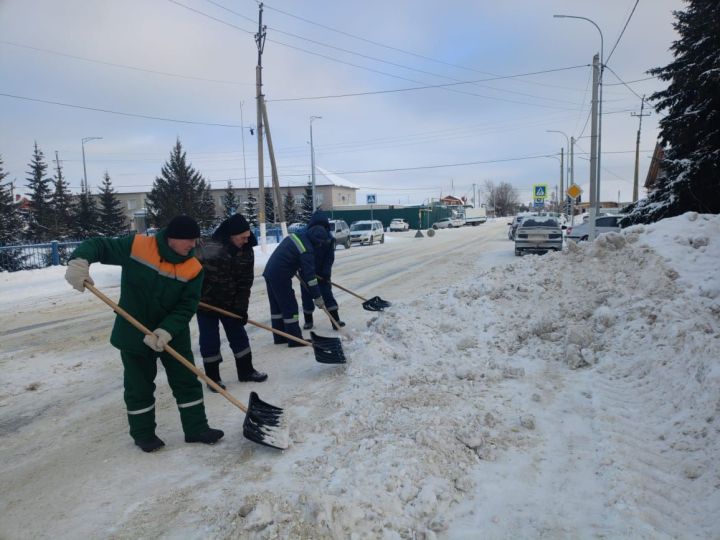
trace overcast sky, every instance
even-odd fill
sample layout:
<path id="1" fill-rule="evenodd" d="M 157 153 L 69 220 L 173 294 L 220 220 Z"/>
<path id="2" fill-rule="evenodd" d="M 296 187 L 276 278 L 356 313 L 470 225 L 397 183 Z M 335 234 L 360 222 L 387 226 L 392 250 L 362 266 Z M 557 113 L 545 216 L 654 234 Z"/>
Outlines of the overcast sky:
<path id="1" fill-rule="evenodd" d="M 263 85 L 282 186 L 306 184 L 310 173 L 310 116 L 323 117 L 312 122 L 316 164 L 360 186 L 358 203 L 374 192 L 380 204 L 415 204 L 450 193 L 473 198 L 473 183 L 480 203 L 485 180 L 511 182 L 527 202 L 534 183 L 559 184 L 559 160 L 545 155 L 559 155 L 567 140 L 552 129 L 579 138 L 574 160 L 576 181 L 588 194 L 590 80 L 592 55 L 600 50 L 600 33 L 586 20 L 552 18 L 555 13 L 591 18 L 603 32 L 606 62 L 602 133 L 602 200 L 631 200 L 638 118 L 642 96 L 663 88 L 665 83 L 648 77 L 646 70 L 669 63 L 674 33 L 672 10 L 685 8 L 680 0 L 640 0 L 615 50 L 610 54 L 636 2 L 632 0 L 376 1 L 351 2 L 270 0 L 262 14 L 268 31 L 263 56 Z M 19 190 L 24 189 L 34 140 L 54 167 L 55 150 L 73 190 L 79 190 L 83 173 L 81 140 L 86 137 L 103 137 L 85 144 L 88 185 L 95 189 L 106 170 L 119 191 L 148 191 L 178 137 L 192 163 L 214 187 L 257 185 L 257 138 L 249 131 L 256 126 L 255 78 L 258 2 L 243 0 L 0 0 L 0 156 Z M 657 135 L 658 114 L 643 118 L 639 176 L 643 183 Z M 269 160 L 264 169 L 269 183 Z"/>

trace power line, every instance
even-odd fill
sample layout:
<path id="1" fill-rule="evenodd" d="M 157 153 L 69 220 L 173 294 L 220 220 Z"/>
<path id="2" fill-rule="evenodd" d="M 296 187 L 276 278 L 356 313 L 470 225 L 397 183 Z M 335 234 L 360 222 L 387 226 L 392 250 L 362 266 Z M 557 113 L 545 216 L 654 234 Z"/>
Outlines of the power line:
<path id="1" fill-rule="evenodd" d="M 243 83 L 236 81 L 231 81 L 214 79 L 210 79 L 180 74 L 153 70 L 122 64 L 115 63 L 84 57 L 69 54 L 65 53 L 2 40 L 0 40 L 0 44 L 13 46 L 53 55 L 104 65 L 112 67 L 166 76 L 206 82 L 210 82 L 222 84 L 237 85 L 254 85 L 254 83 Z"/>
<path id="2" fill-rule="evenodd" d="M 0 93 L 1 96 L 22 100 L 79 109 L 124 116 L 170 122 L 197 125 L 201 125 L 231 128 L 242 128 L 243 126 L 235 124 L 228 124 L 203 122 L 168 118 L 132 113 L 111 110 L 65 103 L 54 101 L 2 93 Z"/>
<path id="3" fill-rule="evenodd" d="M 583 67 L 588 67 L 588 63 L 582 65 L 570 66 L 561 68 L 557 68 L 525 73 L 467 81 L 429 85 L 396 89 L 341 94 L 320 96 L 313 96 L 293 98 L 282 98 L 265 100 L 269 102 L 277 102 L 300 101 L 352 97 L 392 93 L 421 90 L 427 89 L 442 88 L 488 81 L 495 80 L 509 79 L 548 73 L 575 69 Z"/>
<path id="4" fill-rule="evenodd" d="M 624 26 L 617 39 L 608 56 L 604 61 L 605 66 L 607 67 L 607 65 L 623 35 L 634 13 L 639 2 L 639 0 L 636 1 L 626 21 Z"/>
<path id="5" fill-rule="evenodd" d="M 637 97 L 640 99 L 644 99 L 636 92 L 617 75 L 610 67 L 606 65 L 605 67 L 618 79 L 623 86 L 624 86 Z"/>

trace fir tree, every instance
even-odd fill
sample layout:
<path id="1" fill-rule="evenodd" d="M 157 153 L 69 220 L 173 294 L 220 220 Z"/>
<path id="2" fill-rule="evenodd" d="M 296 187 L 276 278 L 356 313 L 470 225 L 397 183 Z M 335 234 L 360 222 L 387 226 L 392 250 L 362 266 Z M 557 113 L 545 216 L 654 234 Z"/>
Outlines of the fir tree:
<path id="1" fill-rule="evenodd" d="M 305 191 L 298 216 L 300 222 L 304 223 L 308 223 L 313 213 L 313 197 L 312 184 L 309 180 L 308 183 L 305 187 Z"/>
<path id="2" fill-rule="evenodd" d="M 186 154 L 183 150 L 181 143 L 178 139 L 170 154 L 170 158 L 163 166 L 161 170 L 161 176 L 155 178 L 152 190 L 147 197 L 147 208 L 150 219 L 156 226 L 164 226 L 174 217 L 178 215 L 187 215 L 192 217 L 202 225 L 211 224 L 214 220 L 214 205 L 210 196 L 208 184 L 199 172 L 186 162 Z"/>
<path id="3" fill-rule="evenodd" d="M 52 221 L 52 215 L 50 203 L 51 195 L 51 180 L 46 175 L 48 166 L 44 159 L 44 155 L 35 141 L 33 156 L 29 164 L 30 169 L 27 173 L 27 187 L 30 192 L 30 216 L 28 232 L 29 238 L 36 241 L 43 241 L 49 239 L 49 234 Z"/>
<path id="4" fill-rule="evenodd" d="M 79 196 L 76 206 L 76 212 L 74 218 L 74 236 L 77 238 L 87 238 L 98 235 L 100 231 L 99 224 L 99 214 L 93 197 L 89 190 L 83 190 Z"/>
<path id="5" fill-rule="evenodd" d="M 663 174 L 647 198 L 634 205 L 624 224 L 653 222 L 689 211 L 708 213 L 720 213 L 720 109 L 720 24 L 720 1 L 689 0 L 686 11 L 675 11 L 676 22 L 674 26 L 680 37 L 672 46 L 674 60 L 665 67 L 652 69 L 648 72 L 669 83 L 667 88 L 650 96 L 658 113 L 665 112 L 659 123 L 661 142 L 667 146 L 662 164 Z"/>
<path id="6" fill-rule="evenodd" d="M 272 189 L 266 189 L 264 197 L 265 199 L 265 219 L 266 223 L 276 223 L 275 214 L 274 202 L 273 198 Z"/>
<path id="7" fill-rule="evenodd" d="M 294 197 L 289 189 L 285 195 L 283 202 L 285 216 L 287 224 L 295 223 L 298 219 L 297 215 L 298 215 L 295 197 Z"/>
<path id="8" fill-rule="evenodd" d="M 228 180 L 227 187 L 224 194 L 222 198 L 223 212 L 224 217 L 229 217 L 238 212 L 239 208 L 239 200 L 232 186 L 232 182 Z"/>
<path id="9" fill-rule="evenodd" d="M 13 199 L 13 191 L 11 183 L 4 183 L 5 178 L 9 175 L 4 170 L 2 158 L 0 156 L 0 245 L 15 243 L 19 241 L 22 231 L 22 221 L 17 209 L 17 205 Z M 24 268 L 23 264 L 26 257 L 20 249 L 9 248 L 0 252 L 0 271 L 18 271 Z"/>
<path id="10" fill-rule="evenodd" d="M 99 192 L 98 226 L 100 233 L 109 236 L 116 236 L 125 232 L 128 227 L 127 220 L 123 210 L 121 202 L 118 199 L 112 186 L 107 170 L 104 175 L 103 182 Z"/>
<path id="11" fill-rule="evenodd" d="M 50 204 L 52 215 L 52 219 L 50 229 L 51 235 L 51 239 L 56 240 L 66 239 L 70 237 L 72 232 L 72 217 L 74 213 L 74 206 L 69 186 L 63 175 L 62 167 L 56 154 L 56 173 L 53 181 L 54 189 L 50 200 Z"/>
<path id="12" fill-rule="evenodd" d="M 251 226 L 257 227 L 259 223 L 258 221 L 257 208 L 257 199 L 253 193 L 249 191 L 247 199 L 244 206 L 244 215 L 246 219 Z"/>

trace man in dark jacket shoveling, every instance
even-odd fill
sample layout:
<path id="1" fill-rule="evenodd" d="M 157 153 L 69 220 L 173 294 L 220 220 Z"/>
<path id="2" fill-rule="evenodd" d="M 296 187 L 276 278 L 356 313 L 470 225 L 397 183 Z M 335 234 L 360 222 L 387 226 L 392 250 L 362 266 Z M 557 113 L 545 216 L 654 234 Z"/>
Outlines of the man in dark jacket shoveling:
<path id="1" fill-rule="evenodd" d="M 200 349 L 206 374 L 214 381 L 224 388 L 220 374 L 220 363 L 222 362 L 219 324 L 222 323 L 227 338 L 234 356 L 239 382 L 261 382 L 267 379 L 267 374 L 255 370 L 252 363 L 252 354 L 248 337 L 244 327 L 248 319 L 248 305 L 254 278 L 254 254 L 253 247 L 258 244 L 246 220 L 241 214 L 235 214 L 220 224 L 212 236 L 212 240 L 202 242 L 196 250 L 196 255 L 203 265 L 204 273 L 201 301 L 241 316 L 243 320 L 219 314 L 201 307 L 196 314 L 200 335 Z"/>
<path id="2" fill-rule="evenodd" d="M 270 257 L 266 265 L 263 275 L 266 281 L 270 306 L 272 327 L 302 339 L 303 338 L 299 323 L 298 305 L 292 285 L 293 278 L 298 271 L 307 284 L 316 307 L 324 307 L 324 302 L 318 286 L 316 275 L 314 250 L 328 245 L 331 241 L 327 228 L 321 225 L 313 225 L 302 231 L 291 234 L 283 240 Z M 274 342 L 278 344 L 287 343 L 291 347 L 301 346 L 296 342 L 273 333 Z"/>
<path id="3" fill-rule="evenodd" d="M 79 292 L 85 291 L 85 282 L 94 284 L 89 274 L 89 264 L 96 262 L 122 266 L 121 285 L 119 305 L 146 327 L 155 329 L 152 334 L 146 336 L 118 314 L 116 318 L 110 341 L 120 351 L 124 369 L 124 394 L 131 437 L 144 452 L 152 452 L 164 446 L 164 442 L 156 436 L 154 382 L 157 372 L 157 357 L 161 360 L 178 407 L 186 442 L 216 443 L 224 434 L 221 430 L 209 428 L 205 413 L 202 386 L 194 374 L 163 349 L 171 341 L 173 349 L 193 363 L 190 340 L 189 322 L 196 311 L 200 296 L 203 277 L 202 267 L 192 253 L 200 233 L 199 226 L 191 217 L 177 216 L 155 236 L 135 235 L 119 238 L 95 238 L 83 241 L 71 256 L 65 278 Z"/>

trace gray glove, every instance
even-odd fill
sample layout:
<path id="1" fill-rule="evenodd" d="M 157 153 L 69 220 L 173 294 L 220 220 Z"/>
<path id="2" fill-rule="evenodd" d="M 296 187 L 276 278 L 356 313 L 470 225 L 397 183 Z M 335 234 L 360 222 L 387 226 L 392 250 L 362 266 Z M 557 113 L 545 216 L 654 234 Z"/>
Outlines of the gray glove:
<path id="1" fill-rule="evenodd" d="M 84 282 L 86 281 L 93 285 L 94 283 L 89 274 L 89 264 L 87 260 L 78 258 L 69 261 L 65 275 L 65 279 L 72 287 L 81 292 L 84 292 L 85 288 Z"/>
<path id="2" fill-rule="evenodd" d="M 315 306 L 319 308 L 319 309 L 323 309 L 325 306 L 325 304 L 323 299 L 320 295 L 319 297 L 314 298 L 313 303 L 314 301 Z"/>
<path id="3" fill-rule="evenodd" d="M 145 335 L 143 342 L 149 347 L 155 351 L 160 352 L 164 351 L 165 346 L 172 340 L 171 334 L 162 328 L 157 328 L 159 329 L 154 330 L 152 334 Z"/>

